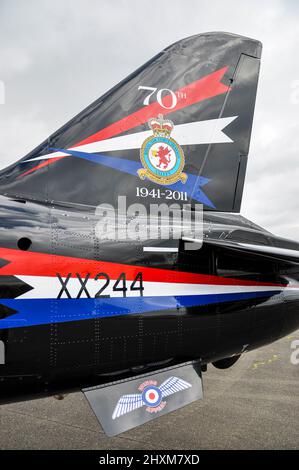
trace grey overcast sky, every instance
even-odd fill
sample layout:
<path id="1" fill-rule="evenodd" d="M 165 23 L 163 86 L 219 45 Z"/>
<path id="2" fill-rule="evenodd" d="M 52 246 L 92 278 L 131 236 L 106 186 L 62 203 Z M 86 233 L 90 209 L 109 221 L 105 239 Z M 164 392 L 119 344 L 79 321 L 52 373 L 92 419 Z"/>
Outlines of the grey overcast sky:
<path id="1" fill-rule="evenodd" d="M 263 54 L 246 181 L 241 212 L 245 216 L 278 235 L 299 240 L 299 52 L 299 2 L 295 0 L 242 0 L 49 0 L 0 0 L 0 80 L 5 87 L 5 104 L 0 104 L 0 168 L 4 167 L 23 156 L 69 119 L 139 66 L 165 47 L 181 38 L 207 31 L 227 31 L 261 40 L 263 44 Z"/>

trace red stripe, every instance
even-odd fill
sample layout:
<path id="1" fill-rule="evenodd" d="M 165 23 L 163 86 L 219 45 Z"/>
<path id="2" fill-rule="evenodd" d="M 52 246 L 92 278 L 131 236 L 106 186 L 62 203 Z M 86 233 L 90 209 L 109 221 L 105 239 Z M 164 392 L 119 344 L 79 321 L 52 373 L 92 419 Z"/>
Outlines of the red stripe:
<path id="1" fill-rule="evenodd" d="M 90 260 L 57 255 L 29 252 L 23 252 L 12 249 L 0 248 L 0 258 L 11 262 L 0 269 L 0 275 L 11 275 L 16 276 L 20 275 L 37 276 L 56 276 L 58 272 L 62 277 L 66 277 L 69 273 L 73 273 L 71 277 L 76 277 L 76 273 L 85 278 L 89 272 L 91 278 L 94 278 L 98 273 L 103 272 L 107 273 L 111 279 L 117 279 L 122 272 L 126 273 L 127 280 L 134 280 L 138 272 L 143 272 L 143 281 L 201 284 L 256 286 L 271 286 L 284 287 L 283 285 L 263 282 L 258 282 L 227 278 L 210 275 L 197 274 L 186 272 L 146 267 L 142 266 Z"/>
<path id="2" fill-rule="evenodd" d="M 177 105 L 171 109 L 166 109 L 156 102 L 146 106 L 94 134 L 72 146 L 76 147 L 90 143 L 110 138 L 147 122 L 150 118 L 158 116 L 159 112 L 165 115 L 199 102 L 227 92 L 230 88 L 220 82 L 229 67 L 226 66 L 186 86 L 181 88 L 175 92 L 178 97 Z M 34 172 L 39 169 L 45 166 L 53 163 L 66 156 L 63 156 L 47 160 L 42 163 L 19 175 L 21 177 Z M 167 95 L 162 99 L 162 103 L 168 108 L 171 104 L 171 96 Z M 186 95 L 186 99 L 181 97 Z"/>
<path id="3" fill-rule="evenodd" d="M 159 113 L 165 115 L 176 112 L 178 110 L 207 99 L 227 92 L 230 88 L 220 82 L 228 68 L 227 66 L 186 86 L 181 88 L 175 92 L 177 96 L 186 96 L 186 98 L 179 98 L 176 106 L 171 109 L 166 109 L 157 102 L 148 105 L 101 130 L 78 143 L 75 146 L 83 145 L 110 138 L 145 123 L 151 118 L 158 116 Z M 167 95 L 162 99 L 162 103 L 167 107 L 171 106 L 172 102 L 171 96 Z"/>
<path id="4" fill-rule="evenodd" d="M 51 163 L 53 163 L 65 157 L 66 156 L 60 156 L 62 157 L 57 157 L 50 160 L 46 160 L 41 163 L 35 167 L 20 174 L 18 177 L 19 178 L 21 177 L 29 174 L 36 171 L 37 170 L 46 166 Z"/>

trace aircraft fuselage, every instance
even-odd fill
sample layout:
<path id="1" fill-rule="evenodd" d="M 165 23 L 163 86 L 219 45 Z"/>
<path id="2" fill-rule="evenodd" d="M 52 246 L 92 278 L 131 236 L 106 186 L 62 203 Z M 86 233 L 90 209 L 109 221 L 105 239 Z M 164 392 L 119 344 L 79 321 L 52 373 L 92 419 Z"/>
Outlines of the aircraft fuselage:
<path id="1" fill-rule="evenodd" d="M 177 240 L 178 252 L 163 252 L 144 251 L 143 246 L 153 246 L 153 241 L 125 242 L 99 241 L 94 234 L 96 221 L 92 210 L 64 207 L 2 197 L 2 223 L 0 257 L 1 292 L 0 313 L 0 342 L 3 359 L 0 365 L 0 393 L 2 399 L 33 390 L 50 391 L 52 387 L 70 388 L 73 383 L 88 384 L 100 375 L 103 382 L 114 373 L 116 377 L 130 371 L 150 367 L 158 363 L 175 363 L 199 358 L 203 364 L 242 353 L 274 341 L 299 327 L 299 302 L 297 244 L 277 238 L 237 215 L 205 213 L 205 225 L 208 229 L 203 246 L 200 250 L 188 251 L 181 240 Z M 246 244 L 242 243 L 242 234 L 246 236 Z"/>

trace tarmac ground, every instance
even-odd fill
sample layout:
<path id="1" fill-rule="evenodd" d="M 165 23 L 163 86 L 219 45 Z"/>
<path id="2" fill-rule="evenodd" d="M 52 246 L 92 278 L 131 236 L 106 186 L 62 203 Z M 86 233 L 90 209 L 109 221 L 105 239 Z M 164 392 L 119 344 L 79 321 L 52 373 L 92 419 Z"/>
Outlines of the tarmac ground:
<path id="1" fill-rule="evenodd" d="M 69 394 L 62 401 L 52 397 L 0 406 L 0 449 L 95 449 L 120 450 L 139 449 L 143 450 L 180 449 L 299 449 L 299 365 L 291 364 L 292 342 L 299 339 L 299 331 L 268 346 L 246 354 L 232 367 L 226 370 L 219 370 L 210 365 L 203 375 L 204 391 L 204 399 L 173 412 L 113 438 L 106 437 L 82 393 Z"/>

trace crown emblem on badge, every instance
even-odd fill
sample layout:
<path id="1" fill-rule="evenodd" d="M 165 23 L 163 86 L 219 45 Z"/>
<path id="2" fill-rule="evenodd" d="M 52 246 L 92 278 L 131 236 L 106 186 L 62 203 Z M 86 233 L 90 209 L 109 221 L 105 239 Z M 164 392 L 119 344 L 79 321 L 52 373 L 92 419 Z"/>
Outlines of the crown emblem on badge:
<path id="1" fill-rule="evenodd" d="M 162 114 L 159 114 L 157 119 L 153 118 L 148 121 L 149 126 L 152 130 L 153 131 L 153 135 L 156 136 L 169 137 L 174 127 L 174 125 L 172 121 L 168 120 L 164 120 Z"/>
<path id="2" fill-rule="evenodd" d="M 140 150 L 140 159 L 144 167 L 138 170 L 139 177 L 143 180 L 146 178 L 156 183 L 164 185 L 171 185 L 179 181 L 183 183 L 187 182 L 187 174 L 182 172 L 185 164 L 185 159 L 183 151 L 179 145 L 170 135 L 174 127 L 173 122 L 164 118 L 160 113 L 157 118 L 153 118 L 149 119 L 148 124 L 151 129 L 153 134 L 144 141 Z"/>

